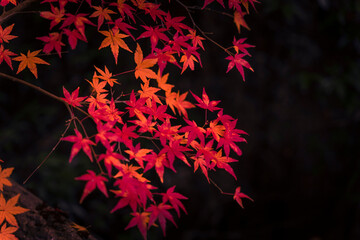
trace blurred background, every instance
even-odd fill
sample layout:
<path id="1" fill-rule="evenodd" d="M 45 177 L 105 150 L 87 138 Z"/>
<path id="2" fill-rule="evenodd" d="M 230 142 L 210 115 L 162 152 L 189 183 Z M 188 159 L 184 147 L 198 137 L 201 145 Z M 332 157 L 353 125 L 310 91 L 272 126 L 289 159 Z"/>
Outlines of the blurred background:
<path id="1" fill-rule="evenodd" d="M 245 70 L 246 83 L 242 81 L 240 74 L 234 70 L 225 75 L 228 61 L 223 59 L 227 56 L 223 51 L 207 41 L 202 57 L 203 68 L 196 66 L 196 72 L 187 71 L 182 75 L 168 80 L 183 92 L 190 89 L 200 95 L 204 85 L 211 100 L 221 100 L 220 107 L 224 108 L 224 112 L 238 119 L 237 127 L 249 133 L 246 144 L 240 144 L 244 155 L 233 165 L 238 181 L 221 171 L 209 175 L 226 192 L 231 192 L 240 184 L 243 192 L 254 198 L 254 203 L 244 199 L 245 209 L 241 209 L 231 197 L 221 194 L 217 188 L 209 184 L 200 172 L 194 174 L 187 168 L 179 169 L 177 174 L 166 172 L 166 186 L 176 185 L 177 191 L 190 198 L 185 203 L 188 213 L 176 220 L 178 228 L 168 222 L 167 239 L 195 240 L 200 239 L 302 239 L 315 240 L 338 239 L 360 239 L 360 10 L 360 1 L 320 0 L 262 0 L 260 4 L 256 4 L 257 12 L 253 11 L 245 18 L 252 31 L 242 28 L 240 37 L 248 37 L 247 42 L 257 46 L 250 50 L 251 58 L 247 58 L 255 73 Z M 5 160 L 7 167 L 15 167 L 14 177 L 19 183 L 23 182 L 51 150 L 65 129 L 65 121 L 69 118 L 66 108 L 61 104 L 26 87 L 0 79 L 0 157 Z M 123 231 L 130 218 L 126 209 L 112 214 L 108 213 L 117 201 L 108 201 L 99 193 L 92 193 L 80 206 L 79 201 L 84 184 L 73 178 L 83 174 L 89 163 L 80 156 L 69 166 L 68 161 L 71 144 L 62 143 L 25 186 L 50 205 L 64 209 L 75 222 L 86 227 L 99 239 L 142 239 L 136 228 Z M 92 65 L 114 67 L 114 61 L 109 49 L 97 50 L 101 41 L 95 38 L 87 44 L 81 43 L 76 51 L 63 54 L 63 58 L 53 57 L 43 58 L 51 63 L 52 67 L 38 66 L 39 79 L 35 80 L 26 69 L 20 77 L 58 95 L 62 95 L 61 85 L 71 90 L 80 84 L 80 96 L 89 92 L 89 87 L 84 78 L 91 78 L 93 71 Z M 226 47 L 230 46 L 237 29 L 231 19 L 212 11 L 193 10 L 194 18 L 203 31 Z M 48 31 L 48 23 L 31 14 L 25 14 L 12 19 L 16 27 L 13 34 L 22 36 L 11 50 L 17 52 L 40 49 L 41 43 L 32 39 Z M 131 69 L 134 64 L 130 54 L 119 58 L 119 72 Z M 121 91 L 128 92 L 139 86 L 125 77 L 119 79 Z M 151 228 L 148 239 L 163 239 L 160 229 Z M 169 10 L 174 15 L 187 15 L 178 7 Z M 1 64 L 1 72 L 9 72 L 8 67 Z M 195 6 L 195 1 L 183 1 Z M 34 25 L 39 29 L 34 34 Z M 189 112 L 194 115 L 203 113 Z M 200 7 L 203 1 L 197 1 Z"/>

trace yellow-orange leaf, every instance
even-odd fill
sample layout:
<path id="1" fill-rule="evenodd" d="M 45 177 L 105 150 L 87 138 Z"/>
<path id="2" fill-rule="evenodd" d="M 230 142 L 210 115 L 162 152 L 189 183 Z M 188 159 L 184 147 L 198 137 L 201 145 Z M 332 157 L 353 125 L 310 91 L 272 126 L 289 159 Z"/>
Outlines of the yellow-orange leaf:
<path id="1" fill-rule="evenodd" d="M 114 28 L 114 29 L 107 31 L 98 31 L 106 37 L 102 42 L 99 48 L 100 49 L 104 48 L 105 47 L 110 46 L 112 52 L 115 59 L 116 65 L 117 63 L 117 62 L 119 51 L 119 47 L 120 47 L 130 52 L 132 52 L 127 45 L 124 40 L 121 39 L 124 38 L 128 37 L 128 35 L 124 34 L 120 34 L 118 28 Z"/>
<path id="2" fill-rule="evenodd" d="M 4 199 L 3 194 L 0 194 L 0 224 L 5 220 L 10 224 L 14 226 L 18 226 L 18 224 L 14 216 L 14 215 L 23 213 L 28 211 L 29 210 L 19 206 L 15 206 L 18 201 L 20 194 L 18 194 L 10 199 L 6 202 L 5 197 Z"/>
<path id="3" fill-rule="evenodd" d="M 14 58 L 12 59 L 16 61 L 20 61 L 20 62 L 17 73 L 15 74 L 17 74 L 23 70 L 27 67 L 33 74 L 38 79 L 36 63 L 37 64 L 43 64 L 50 65 L 49 63 L 36 56 L 42 51 L 40 50 L 30 52 L 30 50 L 28 50 L 27 55 L 20 53 L 22 55 Z"/>
<path id="4" fill-rule="evenodd" d="M 3 191 L 3 185 L 10 186 L 12 186 L 11 182 L 8 179 L 9 176 L 11 175 L 14 168 L 7 168 L 2 170 L 1 165 L 0 167 L 0 190 Z"/>

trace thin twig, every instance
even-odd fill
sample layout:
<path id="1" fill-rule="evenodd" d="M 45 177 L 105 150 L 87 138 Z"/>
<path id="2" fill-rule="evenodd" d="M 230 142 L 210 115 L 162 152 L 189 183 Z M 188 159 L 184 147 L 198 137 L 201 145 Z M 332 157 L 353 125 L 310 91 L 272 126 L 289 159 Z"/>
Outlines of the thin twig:
<path id="1" fill-rule="evenodd" d="M 48 154 L 42 161 L 32 172 L 25 180 L 23 183 L 24 184 L 28 183 L 27 182 L 33 175 L 47 160 L 50 156 L 56 149 L 58 145 L 59 145 L 69 128 L 73 119 L 70 119 L 65 130 L 61 135 L 60 139 L 58 141 L 52 149 Z"/>

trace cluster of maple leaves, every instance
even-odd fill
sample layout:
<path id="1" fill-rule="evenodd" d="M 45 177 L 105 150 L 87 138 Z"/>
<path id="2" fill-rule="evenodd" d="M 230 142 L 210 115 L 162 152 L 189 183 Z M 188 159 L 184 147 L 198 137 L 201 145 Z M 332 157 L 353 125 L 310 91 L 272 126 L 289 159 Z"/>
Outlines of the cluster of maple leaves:
<path id="1" fill-rule="evenodd" d="M 13 233 L 17 231 L 19 227 L 14 215 L 20 214 L 28 211 L 29 210 L 22 207 L 16 205 L 21 194 L 19 194 L 7 200 L 4 197 L 2 193 L 0 193 L 0 226 L 1 224 L 0 233 L 0 239 L 5 240 L 16 240 L 18 239 Z M 10 168 L 2 169 L 0 165 L 0 191 L 3 192 L 4 185 L 9 187 L 13 185 L 8 178 L 9 178 L 12 173 L 14 168 Z"/>
<path id="2" fill-rule="evenodd" d="M 231 151 L 238 156 L 243 155 L 237 143 L 246 142 L 244 138 L 245 132 L 236 128 L 237 120 L 223 113 L 223 109 L 218 106 L 220 101 L 210 100 L 204 88 L 201 97 L 191 92 L 196 104 L 187 100 L 188 92 L 175 91 L 175 86 L 168 83 L 169 73 L 165 73 L 168 63 L 175 65 L 183 72 L 188 69 L 195 70 L 195 64 L 201 65 L 200 50 L 204 50 L 203 37 L 197 34 L 196 25 L 192 28 L 185 24 L 186 17 L 174 17 L 168 12 L 163 11 L 161 4 L 143 0 L 96 1 L 92 0 L 80 1 L 76 0 L 43 0 L 42 5 L 48 6 L 48 11 L 40 11 L 40 17 L 50 21 L 50 34 L 36 38 L 43 43 L 43 49 L 17 54 L 4 47 L 17 36 L 11 35 L 15 24 L 4 27 L 0 26 L 0 64 L 4 61 L 13 70 L 12 61 L 20 61 L 16 75 L 27 67 L 37 79 L 37 64 L 50 64 L 40 57 L 40 52 L 47 54 L 54 52 L 61 58 L 64 50 L 75 49 L 80 41 L 87 42 L 88 27 L 92 27 L 105 38 L 99 45 L 99 50 L 109 47 L 117 65 L 119 54 L 133 54 L 134 68 L 126 72 L 130 78 L 140 79 L 140 90 L 115 96 L 112 89 L 118 82 L 117 76 L 124 73 L 113 74 L 107 67 L 95 67 L 92 79 L 88 81 L 92 90 L 88 96 L 79 97 L 79 88 L 69 91 L 63 86 L 64 97 L 60 99 L 68 105 L 71 117 L 68 124 L 74 127 L 74 134 L 61 139 L 73 143 L 69 159 L 70 163 L 81 150 L 86 154 L 90 161 L 96 163 L 98 173 L 91 170 L 75 179 L 86 182 L 80 202 L 96 189 L 100 190 L 105 196 L 109 198 L 109 190 L 119 201 L 110 212 L 129 206 L 132 211 L 132 218 L 126 229 L 137 226 L 145 239 L 149 228 L 159 223 L 165 236 L 166 220 L 175 224 L 172 210 L 180 217 L 180 210 L 187 212 L 182 202 L 186 197 L 175 191 L 175 186 L 171 187 L 165 192 L 160 192 L 146 176 L 148 171 L 155 171 L 162 183 L 166 180 L 163 173 L 170 170 L 176 173 L 175 161 L 179 161 L 196 171 L 200 169 L 210 183 L 209 172 L 223 169 L 237 179 L 230 163 L 238 161 L 230 157 Z M 245 38 L 234 38 L 232 47 L 226 49 L 228 63 L 227 73 L 235 66 L 244 80 L 244 67 L 253 70 L 244 57 L 250 55 L 247 49 L 255 46 L 245 43 Z M 239 32 L 241 26 L 250 29 L 243 18 L 249 12 L 249 4 L 254 7 L 255 0 L 229 0 L 226 5 L 223 0 L 216 0 L 224 9 L 233 12 L 233 20 Z M 189 118 L 188 110 L 196 107 L 204 110 L 205 120 L 201 125 Z M 231 196 L 243 207 L 242 198 L 250 198 L 240 191 L 239 186 Z M 83 122 L 92 121 L 96 127 L 96 133 L 90 136 Z M 21 2 L 1 0 L 0 6 L 23 4 Z M 83 4 L 88 4 L 94 11 L 90 14 L 81 12 Z M 140 41 L 150 45 L 150 53 L 145 56 Z M 202 9 L 206 8 L 215 0 L 205 0 Z M 137 44 L 135 50 L 128 46 L 131 40 Z M 181 6 L 188 10 L 185 4 L 175 0 Z M 68 46 L 63 42 L 63 38 L 67 38 Z M 75 113 L 83 114 L 81 119 Z M 175 126 L 174 122 L 183 122 Z"/>

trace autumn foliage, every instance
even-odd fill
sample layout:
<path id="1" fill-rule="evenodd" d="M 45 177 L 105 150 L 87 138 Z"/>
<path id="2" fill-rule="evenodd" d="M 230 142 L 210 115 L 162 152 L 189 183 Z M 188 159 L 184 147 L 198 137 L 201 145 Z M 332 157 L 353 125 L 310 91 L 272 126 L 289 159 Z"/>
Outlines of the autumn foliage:
<path id="1" fill-rule="evenodd" d="M 229 64 L 226 73 L 236 68 L 245 81 L 244 69 L 253 70 L 245 58 L 251 56 L 247 49 L 255 47 L 247 43 L 245 38 L 234 37 L 232 46 L 225 48 L 207 36 L 194 22 L 190 8 L 179 0 L 172 0 L 188 14 L 184 16 L 173 16 L 170 9 L 165 8 L 170 0 L 162 4 L 144 0 L 97 1 L 93 0 L 46 0 L 42 1 L 38 17 L 49 23 L 49 35 L 37 37 L 39 49 L 30 49 L 25 53 L 14 53 L 11 47 L 11 41 L 22 34 L 16 30 L 16 25 L 12 24 L 7 11 L 13 11 L 30 0 L 19 1 L 15 0 L 8 1 L 0 0 L 5 12 L 0 18 L 0 64 L 7 64 L 14 74 L 20 75 L 27 69 L 38 79 L 38 69 L 50 67 L 48 59 L 61 56 L 78 47 L 79 41 L 88 42 L 88 32 L 96 32 L 102 39 L 98 46 L 98 51 L 111 51 L 116 65 L 120 56 L 130 56 L 133 60 L 132 69 L 121 73 L 116 67 L 111 69 L 107 66 L 88 66 L 94 69 L 92 78 L 86 80 L 91 88 L 90 92 L 80 95 L 80 88 L 70 89 L 61 85 L 63 96 L 55 96 L 42 88 L 42 92 L 64 103 L 69 111 L 70 116 L 64 136 L 61 140 L 72 145 L 69 162 L 75 161 L 82 151 L 93 164 L 93 168 L 75 179 L 85 183 L 80 202 L 84 201 L 93 191 L 99 191 L 107 198 L 116 198 L 119 202 L 110 210 L 111 214 L 122 208 L 130 208 L 132 218 L 126 228 L 137 227 L 146 240 L 149 228 L 159 226 L 165 236 L 166 222 L 170 222 L 176 226 L 175 216 L 180 217 L 186 210 L 183 201 L 188 198 L 177 192 L 174 185 L 162 193 L 147 172 L 155 172 L 161 183 L 166 182 L 165 172 L 177 172 L 176 166 L 183 165 L 197 171 L 201 171 L 209 183 L 214 183 L 208 174 L 219 169 L 224 170 L 237 179 L 231 163 L 239 160 L 232 158 L 243 155 L 238 143 L 245 142 L 246 132 L 237 128 L 237 120 L 226 114 L 218 100 L 211 99 L 204 88 L 202 93 L 176 91 L 176 83 L 167 70 L 169 65 L 176 66 L 181 74 L 202 67 L 201 52 L 205 50 L 204 42 L 213 43 L 223 49 L 225 54 L 224 59 Z M 198 10 L 203 11 L 217 4 L 234 20 L 234 28 L 239 34 L 242 28 L 250 29 L 244 18 L 259 1 L 253 0 L 205 0 Z M 118 75 L 123 75 L 138 82 L 139 88 L 126 93 L 113 91 L 114 86 L 119 84 Z M 243 197 L 252 200 L 237 187 L 234 193 L 221 193 L 230 195 L 243 207 Z M 204 121 L 198 123 L 192 119 L 189 110 L 195 108 L 204 114 Z M 1 73 L 1 77 L 21 83 L 25 80 Z M 86 128 L 89 122 L 97 129 L 95 133 Z M 92 8 L 91 12 L 83 11 Z"/>

